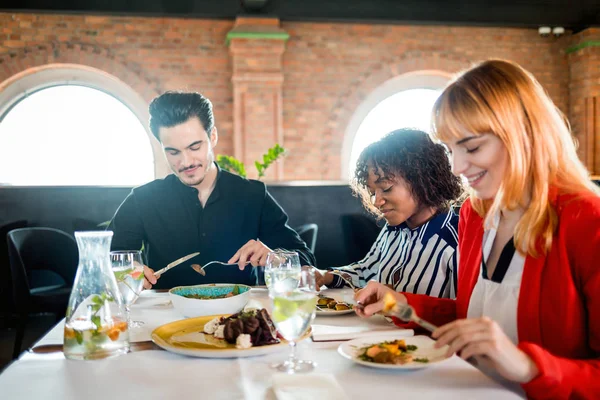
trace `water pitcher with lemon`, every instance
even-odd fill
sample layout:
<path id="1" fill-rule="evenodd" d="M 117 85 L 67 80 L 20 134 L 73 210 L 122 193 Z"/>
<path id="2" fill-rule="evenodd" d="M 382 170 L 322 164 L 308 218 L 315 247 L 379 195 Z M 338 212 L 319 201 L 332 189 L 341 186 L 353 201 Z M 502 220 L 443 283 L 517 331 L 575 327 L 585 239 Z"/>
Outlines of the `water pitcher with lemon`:
<path id="1" fill-rule="evenodd" d="M 129 332 L 127 320 L 121 296 L 112 270 L 109 255 L 113 232 L 107 231 L 98 232 L 74 232 L 79 251 L 79 261 L 78 268 L 68 305 L 65 322 L 64 339 L 64 353 L 66 358 L 80 360 L 100 359 L 127 353 L 129 346 Z"/>

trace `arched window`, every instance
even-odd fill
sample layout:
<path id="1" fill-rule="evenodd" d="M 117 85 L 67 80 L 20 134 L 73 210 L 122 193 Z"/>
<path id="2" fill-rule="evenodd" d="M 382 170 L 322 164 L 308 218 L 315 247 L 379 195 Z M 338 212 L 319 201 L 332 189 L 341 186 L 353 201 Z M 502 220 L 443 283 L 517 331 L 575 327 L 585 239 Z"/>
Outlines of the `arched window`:
<path id="1" fill-rule="evenodd" d="M 356 166 L 356 162 L 363 149 L 386 134 L 396 129 L 405 128 L 416 128 L 429 132 L 432 106 L 449 79 L 448 75 L 435 71 L 425 71 L 398 76 L 388 81 L 373 91 L 358 108 L 351 120 L 347 130 L 344 144 L 342 172 L 344 179 L 352 178 Z"/>
<path id="2" fill-rule="evenodd" d="M 0 185 L 27 186 L 68 186 L 72 185 L 109 186 L 133 186 L 142 184 L 169 173 L 160 145 L 149 132 L 147 125 L 148 117 L 147 102 L 128 85 L 106 72 L 87 66 L 72 64 L 49 64 L 24 71 L 0 84 Z"/>
<path id="3" fill-rule="evenodd" d="M 88 87 L 60 85 L 40 90 L 24 98 L 12 107 L 0 122 L 0 184 L 27 186 L 103 185 L 130 186 L 145 183 L 154 178 L 154 163 L 152 151 L 145 129 L 139 120 L 123 103 L 102 91 Z"/>

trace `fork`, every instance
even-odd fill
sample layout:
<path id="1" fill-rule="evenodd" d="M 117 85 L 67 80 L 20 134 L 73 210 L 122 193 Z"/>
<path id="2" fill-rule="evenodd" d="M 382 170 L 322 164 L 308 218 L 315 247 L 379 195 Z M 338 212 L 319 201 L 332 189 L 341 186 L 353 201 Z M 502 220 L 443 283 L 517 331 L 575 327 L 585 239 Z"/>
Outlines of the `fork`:
<path id="1" fill-rule="evenodd" d="M 397 317 L 402 320 L 406 322 L 414 322 L 424 328 L 431 332 L 437 329 L 437 327 L 429 322 L 422 319 L 418 316 L 413 307 L 407 304 L 400 304 L 396 302 L 390 294 L 386 294 L 386 298 L 384 300 L 384 307 L 383 311 Z"/>
<path id="2" fill-rule="evenodd" d="M 438 328 L 431 323 L 420 318 L 415 311 L 413 307 L 407 304 L 398 304 L 389 293 L 385 295 L 383 312 L 397 317 L 406 322 L 413 322 L 417 324 L 431 332 L 432 332 Z M 475 366 L 491 365 L 488 356 L 474 355 L 465 360 Z"/>
<path id="3" fill-rule="evenodd" d="M 355 291 L 359 290 L 361 288 L 357 288 L 353 283 L 352 280 L 347 277 L 343 272 L 336 270 L 331 270 L 330 272 L 334 275 L 338 276 L 339 277 L 346 283 Z"/>
<path id="4" fill-rule="evenodd" d="M 221 265 L 230 266 L 238 266 L 238 264 L 229 264 L 224 262 L 216 261 L 212 261 L 208 263 L 207 263 L 202 266 L 198 264 L 192 264 L 191 267 L 193 270 L 203 276 L 207 275 L 204 269 L 211 265 L 217 264 Z M 251 261 L 247 261 L 244 265 L 248 265 Z"/>

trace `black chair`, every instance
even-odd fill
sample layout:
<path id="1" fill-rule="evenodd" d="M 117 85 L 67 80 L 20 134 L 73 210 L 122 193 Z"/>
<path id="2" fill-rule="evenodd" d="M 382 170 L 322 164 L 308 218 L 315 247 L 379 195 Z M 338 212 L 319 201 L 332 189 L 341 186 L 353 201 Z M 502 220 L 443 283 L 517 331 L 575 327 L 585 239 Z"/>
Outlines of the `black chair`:
<path id="1" fill-rule="evenodd" d="M 381 229 L 377 224 L 374 218 L 361 214 L 345 214 L 340 217 L 344 234 L 346 251 L 352 263 L 363 259 L 370 249 L 378 236 Z"/>
<path id="2" fill-rule="evenodd" d="M 0 227 L 0 275 L 3 279 L 0 279 L 0 321 L 1 323 L 0 328 L 4 328 L 6 323 L 13 320 L 15 311 L 12 290 L 11 272 L 8 253 L 7 234 L 11 231 L 17 229 L 27 227 L 27 220 L 19 220 L 11 222 Z M 9 327 L 14 327 L 11 323 Z"/>
<path id="3" fill-rule="evenodd" d="M 14 230 L 8 233 L 7 240 L 12 279 L 12 287 L 15 309 L 19 319 L 13 352 L 13 359 L 19 355 L 29 314 L 36 313 L 53 313 L 58 321 L 64 317 L 75 277 L 79 257 L 76 241 L 69 235 L 62 231 L 51 228 L 24 228 Z"/>
<path id="4" fill-rule="evenodd" d="M 307 245 L 313 254 L 315 253 L 316 244 L 318 232 L 318 225 L 314 223 L 308 223 L 310 224 L 305 224 L 295 228 L 295 230 L 301 238 Z"/>
<path id="5" fill-rule="evenodd" d="M 103 230 L 98 227 L 98 222 L 83 218 L 74 218 L 72 222 L 72 226 L 73 232 L 78 231 L 92 231 Z"/>

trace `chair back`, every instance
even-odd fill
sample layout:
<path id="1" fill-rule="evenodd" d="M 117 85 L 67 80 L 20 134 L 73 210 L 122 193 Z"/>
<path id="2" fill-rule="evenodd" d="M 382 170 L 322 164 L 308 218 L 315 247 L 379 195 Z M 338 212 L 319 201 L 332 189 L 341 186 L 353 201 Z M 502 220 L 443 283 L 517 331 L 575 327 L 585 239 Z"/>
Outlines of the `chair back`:
<path id="1" fill-rule="evenodd" d="M 12 292 L 12 285 L 10 263 L 8 254 L 7 233 L 13 230 L 26 227 L 28 223 L 26 220 L 17 220 L 4 225 L 0 227 L 0 274 L 3 278 L 0 281 L 0 313 L 14 313 L 14 304 Z"/>
<path id="2" fill-rule="evenodd" d="M 307 245 L 313 254 L 315 253 L 316 244 L 318 232 L 318 225 L 314 223 L 308 223 L 310 224 L 305 224 L 298 227 L 295 230 L 301 238 Z"/>
<path id="3" fill-rule="evenodd" d="M 72 287 L 74 281 L 79 259 L 78 249 L 75 239 L 61 230 L 50 228 L 23 228 L 10 231 L 7 236 L 9 257 L 12 277 L 12 288 L 16 311 L 20 313 L 27 312 L 31 290 L 46 287 Z"/>
<path id="4" fill-rule="evenodd" d="M 381 228 L 372 217 L 356 213 L 354 214 L 345 214 L 341 216 L 341 220 L 347 254 L 352 262 L 358 261 L 364 258 L 368 253 L 380 232 Z"/>

